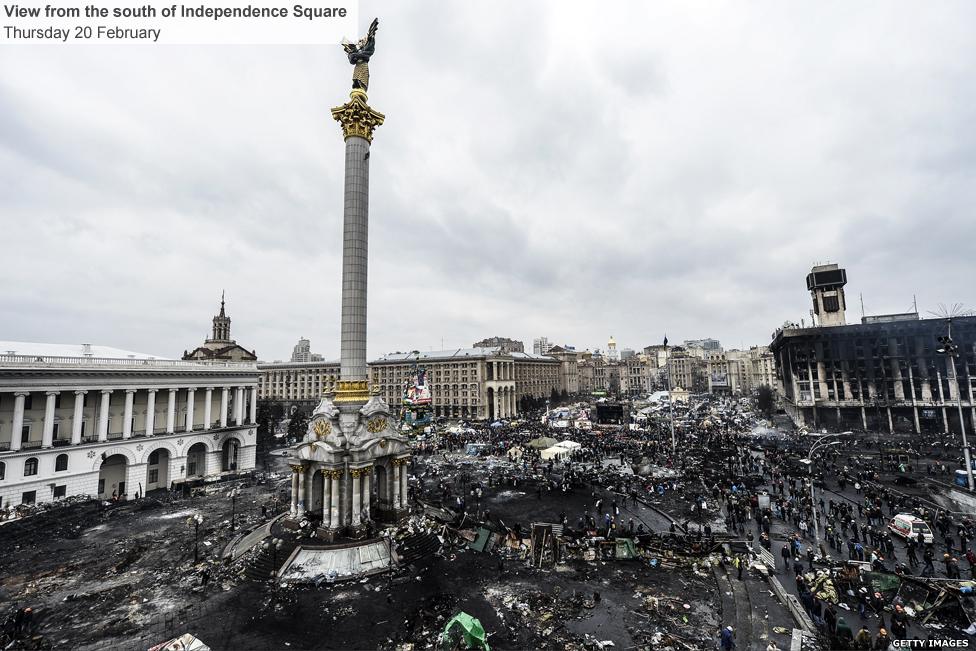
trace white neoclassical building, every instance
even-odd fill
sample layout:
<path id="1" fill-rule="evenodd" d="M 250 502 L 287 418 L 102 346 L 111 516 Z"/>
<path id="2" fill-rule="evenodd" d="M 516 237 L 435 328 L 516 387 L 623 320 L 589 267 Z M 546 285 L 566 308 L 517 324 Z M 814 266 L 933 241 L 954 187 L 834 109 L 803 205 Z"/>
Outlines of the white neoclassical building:
<path id="1" fill-rule="evenodd" d="M 162 359 L 103 346 L 0 342 L 0 498 L 4 507 L 81 495 L 123 499 L 190 480 L 253 469 L 255 462 L 257 386 L 258 372 L 253 362 L 203 362 Z"/>

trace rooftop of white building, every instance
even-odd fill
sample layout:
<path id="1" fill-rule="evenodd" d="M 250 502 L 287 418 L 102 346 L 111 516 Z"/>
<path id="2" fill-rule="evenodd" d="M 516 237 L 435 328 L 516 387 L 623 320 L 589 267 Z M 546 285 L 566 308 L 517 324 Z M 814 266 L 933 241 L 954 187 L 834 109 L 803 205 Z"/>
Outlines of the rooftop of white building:
<path id="1" fill-rule="evenodd" d="M 69 344 L 11 341 L 0 341 L 0 355 L 32 356 L 43 357 L 75 357 L 82 358 L 86 357 L 112 359 L 151 359 L 166 360 L 171 358 L 126 350 L 95 344 Z"/>
<path id="2" fill-rule="evenodd" d="M 502 352 L 501 347 L 481 347 L 463 348 L 434 351 L 422 351 L 389 353 L 378 358 L 374 363 L 389 362 L 412 362 L 416 360 L 437 360 L 462 359 L 466 357 L 490 357 L 499 356 L 525 360 L 554 360 L 550 356 L 521 352 Z"/>

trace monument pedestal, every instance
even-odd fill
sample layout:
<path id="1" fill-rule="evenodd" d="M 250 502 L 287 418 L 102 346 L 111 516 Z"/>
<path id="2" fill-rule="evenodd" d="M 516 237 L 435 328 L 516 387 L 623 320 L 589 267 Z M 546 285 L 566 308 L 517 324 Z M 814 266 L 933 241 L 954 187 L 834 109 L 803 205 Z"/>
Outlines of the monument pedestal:
<path id="1" fill-rule="evenodd" d="M 335 542 L 337 531 L 328 527 L 320 526 L 316 528 L 316 537 L 327 543 L 331 543 Z"/>
<path id="2" fill-rule="evenodd" d="M 385 524 L 397 524 L 406 520 L 410 514 L 409 508 L 394 508 L 377 506 L 375 510 L 375 521 Z"/>

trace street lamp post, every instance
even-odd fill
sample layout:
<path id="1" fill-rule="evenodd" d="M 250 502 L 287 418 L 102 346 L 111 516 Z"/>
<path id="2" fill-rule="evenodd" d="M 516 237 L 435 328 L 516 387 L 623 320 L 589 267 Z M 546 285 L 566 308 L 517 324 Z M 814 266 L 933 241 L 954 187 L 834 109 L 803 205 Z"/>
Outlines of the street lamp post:
<path id="1" fill-rule="evenodd" d="M 235 522 L 236 518 L 236 500 L 238 493 L 238 489 L 234 488 L 231 492 L 232 504 L 232 513 L 231 528 L 232 532 L 236 530 Z"/>
<path id="2" fill-rule="evenodd" d="M 278 550 L 282 548 L 283 544 L 283 540 L 279 538 L 273 538 L 269 541 L 265 541 L 264 545 L 266 549 L 270 549 L 273 557 L 272 562 L 272 568 L 271 572 L 272 576 L 276 575 L 278 570 L 277 559 Z"/>
<path id="3" fill-rule="evenodd" d="M 807 459 L 809 462 L 808 468 L 809 480 L 809 490 L 811 502 L 812 514 L 812 522 L 814 530 L 815 544 L 818 551 L 820 547 L 819 527 L 817 518 L 816 503 L 814 493 L 813 462 L 813 457 L 816 452 L 826 446 L 839 444 L 842 441 L 836 440 L 827 440 L 834 437 L 828 437 L 820 439 L 813 444 L 809 450 Z"/>
<path id="4" fill-rule="evenodd" d="M 968 445 L 962 401 L 962 395 L 958 383 L 955 365 L 955 358 L 959 356 L 958 345 L 954 344 L 951 337 L 951 319 L 948 319 L 948 330 L 946 335 L 938 338 L 939 343 L 943 346 L 936 351 L 946 356 L 947 366 L 947 373 L 950 383 L 950 398 L 953 385 L 957 393 L 957 405 L 959 417 L 963 454 L 969 491 L 974 491 L 974 480 L 970 450 Z"/>

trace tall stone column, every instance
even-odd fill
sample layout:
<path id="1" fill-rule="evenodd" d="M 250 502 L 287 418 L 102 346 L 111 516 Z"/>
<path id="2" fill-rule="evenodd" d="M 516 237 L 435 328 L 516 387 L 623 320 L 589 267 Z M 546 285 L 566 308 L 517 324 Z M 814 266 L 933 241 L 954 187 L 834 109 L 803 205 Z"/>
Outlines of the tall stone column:
<path id="1" fill-rule="evenodd" d="M 205 392 L 204 415 L 203 417 L 204 421 L 204 429 L 210 429 L 212 425 L 211 416 L 213 387 L 207 387 Z"/>
<path id="2" fill-rule="evenodd" d="M 256 386 L 251 388 L 250 393 L 249 418 L 249 424 L 256 424 L 257 406 L 258 394 L 258 390 Z"/>
<path id="3" fill-rule="evenodd" d="M 342 472 L 334 470 L 329 472 L 331 480 L 330 497 L 330 527 L 334 529 L 341 526 L 339 503 L 339 495 L 340 489 L 339 482 Z"/>
<path id="4" fill-rule="evenodd" d="M 296 516 L 300 518 L 305 514 L 306 499 L 305 492 L 305 483 L 306 485 L 304 468 L 300 465 L 297 472 L 298 478 L 298 484 L 297 489 L 298 498 Z"/>
<path id="5" fill-rule="evenodd" d="M 166 422 L 166 434 L 172 434 L 175 430 L 175 421 L 176 397 L 177 389 L 169 389 Z"/>
<path id="6" fill-rule="evenodd" d="M 103 389 L 101 392 L 101 401 L 99 414 L 98 431 L 98 441 L 108 441 L 108 426 L 110 403 L 110 398 L 112 390 Z"/>
<path id="7" fill-rule="evenodd" d="M 409 502 L 408 493 L 408 471 L 406 465 L 406 459 L 401 460 L 400 479 L 401 482 L 400 493 L 401 508 L 406 508 Z"/>
<path id="8" fill-rule="evenodd" d="M 53 446 L 53 434 L 56 403 L 59 391 L 47 391 L 46 398 L 45 413 L 42 434 L 42 448 L 49 448 Z"/>
<path id="9" fill-rule="evenodd" d="M 75 396 L 71 438 L 71 444 L 76 445 L 80 444 L 82 439 L 82 427 L 84 420 L 84 402 L 87 391 L 79 390 L 74 392 Z"/>
<path id="10" fill-rule="evenodd" d="M 363 495 L 363 507 L 365 516 L 368 521 L 371 517 L 371 477 L 373 468 L 371 466 L 364 469 L 362 493 Z"/>
<path id="11" fill-rule="evenodd" d="M 346 147 L 345 166 L 341 327 L 340 362 L 341 366 L 339 387 L 335 403 L 364 403 L 368 400 L 366 352 L 367 312 L 368 218 L 369 162 L 370 145 L 374 129 L 383 123 L 385 117 L 368 106 L 365 90 L 356 87 L 351 93 L 349 102 L 332 110 L 332 115 L 342 126 Z"/>
<path id="12" fill-rule="evenodd" d="M 16 451 L 21 449 L 23 424 L 25 408 L 25 400 L 30 392 L 16 392 L 12 425 L 12 429 L 10 451 Z"/>
<path id="13" fill-rule="evenodd" d="M 398 460 L 394 459 L 391 463 L 392 467 L 392 493 L 393 495 L 392 506 L 395 510 L 400 508 L 400 480 L 401 468 Z"/>
<path id="14" fill-rule="evenodd" d="M 135 389 L 127 389 L 125 392 L 125 396 L 123 420 L 122 438 L 127 439 L 131 438 L 132 432 L 132 418 L 134 397 Z"/>
<path id="15" fill-rule="evenodd" d="M 145 420 L 146 436 L 153 436 L 155 427 L 155 402 L 157 390 L 155 389 L 149 389 L 147 392 L 147 404 Z"/>
<path id="16" fill-rule="evenodd" d="M 323 527 L 327 528 L 331 527 L 331 482 L 330 478 L 331 474 L 328 470 L 322 470 L 323 480 L 322 511 L 322 517 Z"/>
<path id="17" fill-rule="evenodd" d="M 187 415 L 185 425 L 185 431 L 189 432 L 193 431 L 194 425 L 195 395 L 195 388 L 191 387 L 187 389 L 187 401 L 186 405 Z"/>
<path id="18" fill-rule="evenodd" d="M 221 387 L 221 398 L 220 423 L 220 428 L 227 428 L 228 396 L 228 387 Z"/>
<path id="19" fill-rule="evenodd" d="M 352 496 L 352 505 L 351 522 L 353 527 L 359 526 L 361 521 L 361 480 L 362 469 L 352 469 L 349 471 L 350 479 L 350 484 Z"/>
<path id="20" fill-rule="evenodd" d="M 299 488 L 299 474 L 302 466 L 291 466 L 292 474 L 291 499 L 290 512 L 294 517 L 298 512 Z"/>

